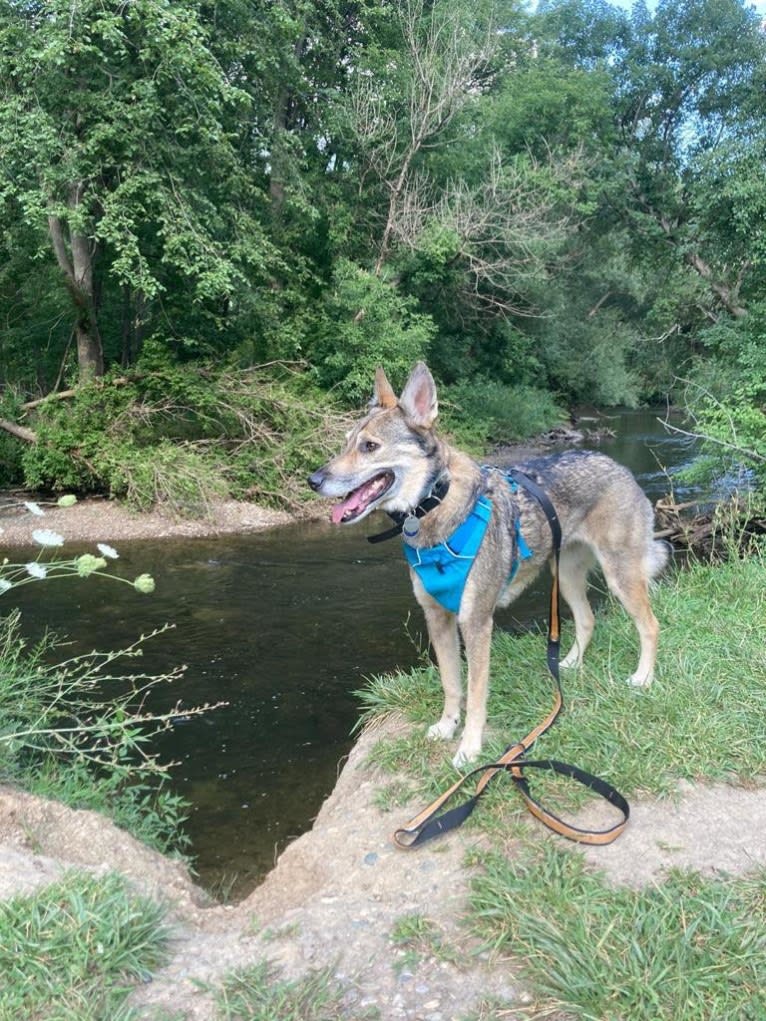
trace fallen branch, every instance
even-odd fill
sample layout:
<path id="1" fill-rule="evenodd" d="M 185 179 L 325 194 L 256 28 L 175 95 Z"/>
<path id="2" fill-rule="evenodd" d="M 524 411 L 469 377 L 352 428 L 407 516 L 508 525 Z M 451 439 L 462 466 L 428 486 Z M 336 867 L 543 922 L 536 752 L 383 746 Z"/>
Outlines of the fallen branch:
<path id="1" fill-rule="evenodd" d="M 65 390 L 51 393 L 44 396 L 27 402 L 21 405 L 22 411 L 31 410 L 50 400 L 68 399 L 80 392 L 80 388 L 72 388 Z M 131 380 L 126 377 L 120 377 L 107 381 L 99 381 L 100 385 L 105 386 L 122 386 L 126 385 L 134 379 L 139 378 L 139 375 L 134 375 Z"/>
<path id="2" fill-rule="evenodd" d="M 33 443 L 37 443 L 37 434 L 32 430 L 26 427 L 18 425 L 5 419 L 0 418 L 0 428 L 26 442 Z"/>

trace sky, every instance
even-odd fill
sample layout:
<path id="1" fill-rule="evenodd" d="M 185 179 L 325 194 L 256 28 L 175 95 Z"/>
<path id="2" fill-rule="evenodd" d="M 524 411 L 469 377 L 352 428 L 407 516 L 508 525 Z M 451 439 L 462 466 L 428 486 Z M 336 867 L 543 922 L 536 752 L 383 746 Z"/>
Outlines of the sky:
<path id="1" fill-rule="evenodd" d="M 766 16 L 766 0 L 749 0 L 747 5 L 755 8 L 762 15 Z M 615 6 L 630 10 L 633 0 L 608 0 Z M 655 0 L 648 0 L 648 6 L 651 12 L 656 6 Z"/>

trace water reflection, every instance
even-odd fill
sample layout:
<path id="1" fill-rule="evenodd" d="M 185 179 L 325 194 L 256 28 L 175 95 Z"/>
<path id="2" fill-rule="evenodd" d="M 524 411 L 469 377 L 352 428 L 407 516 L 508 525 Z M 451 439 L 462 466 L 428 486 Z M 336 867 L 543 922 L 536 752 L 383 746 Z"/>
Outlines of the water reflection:
<path id="1" fill-rule="evenodd" d="M 323 524 L 294 525 L 258 535 L 199 540 L 124 543 L 117 564 L 128 578 L 148 570 L 158 581 L 152 598 L 98 581 L 31 586 L 21 592 L 25 627 L 31 631 L 47 623 L 52 629 L 106 649 L 129 643 L 138 634 L 171 620 L 176 628 L 147 646 L 142 667 L 154 674 L 181 662 L 190 665 L 182 685 L 161 689 L 154 697 L 154 708 L 222 700 L 230 705 L 206 717 L 182 720 L 160 741 L 163 755 L 178 761 L 174 787 L 194 803 L 189 828 L 201 880 L 210 885 L 236 875 L 235 892 L 246 893 L 273 864 L 275 851 L 306 830 L 335 781 L 339 762 L 349 750 L 358 707 L 353 694 L 369 675 L 412 665 L 418 657 L 418 637 L 424 629 L 397 541 L 370 547 L 364 537 L 388 520 L 381 517 L 355 529 L 340 530 Z M 653 412 L 638 412 L 607 421 L 619 434 L 600 448 L 634 469 L 652 499 L 668 491 L 667 474 L 690 460 L 694 449 L 686 437 L 667 436 Z M 514 630 L 544 619 L 548 596 L 543 582 L 497 618 L 500 625 Z"/>

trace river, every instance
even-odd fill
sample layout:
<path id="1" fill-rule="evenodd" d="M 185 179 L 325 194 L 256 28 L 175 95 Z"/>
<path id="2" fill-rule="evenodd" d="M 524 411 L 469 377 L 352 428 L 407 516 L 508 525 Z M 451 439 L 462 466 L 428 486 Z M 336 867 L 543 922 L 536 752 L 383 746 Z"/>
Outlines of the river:
<path id="1" fill-rule="evenodd" d="M 370 675 L 415 664 L 423 643 L 424 624 L 412 595 L 398 540 L 371 547 L 364 538 L 388 520 L 374 517 L 357 528 L 340 529 L 321 523 L 297 524 L 254 535 L 208 539 L 122 543 L 117 565 L 125 577 L 148 571 L 158 580 L 155 595 L 141 598 L 129 588 L 100 582 L 64 583 L 27 587 L 19 603 L 29 632 L 44 624 L 90 647 L 112 648 L 132 642 L 137 635 L 170 621 L 176 628 L 148 644 L 141 668 L 155 674 L 181 662 L 189 665 L 185 678 L 171 690 L 163 687 L 152 699 L 156 708 L 223 700 L 229 705 L 200 718 L 181 721 L 159 739 L 163 757 L 178 761 L 173 786 L 193 804 L 188 827 L 200 881 L 211 888 L 225 887 L 242 896 L 272 867 L 276 853 L 308 828 L 335 781 L 339 765 L 350 746 L 359 708 L 354 693 Z M 628 411 L 612 415 L 602 421 L 617 433 L 598 447 L 631 468 L 652 500 L 669 491 L 669 477 L 694 456 L 692 441 L 662 428 L 657 411 Z M 499 627 L 520 630 L 544 618 L 548 598 L 542 583 L 498 616 Z"/>

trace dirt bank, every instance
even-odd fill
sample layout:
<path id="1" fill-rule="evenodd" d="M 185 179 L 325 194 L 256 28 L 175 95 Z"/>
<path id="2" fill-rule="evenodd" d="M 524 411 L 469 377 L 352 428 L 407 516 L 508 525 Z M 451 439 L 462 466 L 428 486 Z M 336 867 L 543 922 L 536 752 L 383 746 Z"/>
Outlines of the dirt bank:
<path id="1" fill-rule="evenodd" d="M 464 865 L 465 850 L 480 839 L 470 829 L 411 853 L 394 850 L 389 838 L 392 828 L 407 817 L 409 809 L 385 814 L 373 803 L 380 777 L 366 760 L 378 734 L 361 736 L 311 831 L 289 846 L 270 875 L 245 901 L 233 907 L 213 906 L 180 866 L 150 851 L 94 812 L 76 812 L 42 799 L 0 788 L 0 897 L 27 891 L 54 880 L 66 868 L 121 871 L 142 892 L 169 904 L 175 932 L 168 965 L 132 995 L 132 1005 L 147 1019 L 160 1009 L 184 1021 L 207 1021 L 215 1017 L 208 983 L 216 985 L 227 972 L 269 958 L 293 978 L 313 968 L 331 967 L 345 989 L 350 1012 L 376 1006 L 382 1021 L 458 1021 L 489 1001 L 503 1005 L 503 1012 L 485 1015 L 520 1021 L 532 999 L 512 962 L 492 960 L 466 938 L 460 923 L 466 908 L 470 872 Z M 588 849 L 587 859 L 617 883 L 644 884 L 672 867 L 688 866 L 713 874 L 742 872 L 766 863 L 766 845 L 752 836 L 766 831 L 766 790 L 684 786 L 673 800 L 634 803 L 629 831 L 612 847 Z M 451 954 L 410 959 L 390 941 L 394 923 L 409 913 L 426 917 L 439 927 Z M 538 828 L 539 840 L 555 839 Z M 505 851 L 514 854 L 512 834 Z"/>
<path id="2" fill-rule="evenodd" d="M 178 519 L 157 510 L 146 512 L 133 511 L 123 504 L 107 499 L 89 498 L 64 508 L 38 501 L 45 516 L 39 517 L 25 509 L 22 500 L 31 498 L 26 496 L 0 505 L 0 547 L 33 546 L 33 530 L 44 528 L 59 532 L 65 540 L 115 543 L 125 540 L 176 537 L 206 537 L 237 533 L 249 533 L 289 523 L 295 519 L 294 515 L 244 502 L 222 501 L 212 506 L 207 517 L 200 519 Z M 306 515 L 317 512 L 317 505 L 312 505 Z"/>

